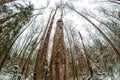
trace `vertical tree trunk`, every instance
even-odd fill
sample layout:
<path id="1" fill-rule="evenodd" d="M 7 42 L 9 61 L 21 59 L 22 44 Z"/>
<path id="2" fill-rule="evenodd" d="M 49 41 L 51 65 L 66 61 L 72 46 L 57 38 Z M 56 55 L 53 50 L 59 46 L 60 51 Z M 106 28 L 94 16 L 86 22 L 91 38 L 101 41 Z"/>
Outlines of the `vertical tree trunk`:
<path id="1" fill-rule="evenodd" d="M 75 71 L 74 64 L 75 66 L 74 62 L 75 64 L 74 60 L 75 62 L 74 57 L 74 53 L 72 52 L 71 45 L 72 47 L 71 43 L 68 31 L 66 27 L 65 26 L 65 30 L 67 34 L 68 42 L 70 49 L 69 48 L 68 53 L 70 53 L 70 58 L 71 62 L 70 60 L 71 63 L 70 68 L 71 66 L 71 71 L 72 75 L 70 76 L 70 80 L 72 77 L 72 80 L 75 80 Z"/>
<path id="2" fill-rule="evenodd" d="M 118 56 L 120 60 L 120 54 L 119 50 L 115 47 L 114 43 L 105 35 L 103 31 L 96 26 L 92 21 L 85 16 L 83 15 L 73 8 L 69 6 L 69 8 L 70 8 L 78 14 L 84 18 L 94 26 L 92 27 L 94 27 L 101 33 L 104 38 L 109 44 L 117 55 L 118 55 Z"/>
<path id="3" fill-rule="evenodd" d="M 52 16 L 51 22 L 50 22 L 51 13 L 48 21 L 47 26 L 48 27 L 48 30 L 44 32 L 44 34 L 43 35 L 42 38 L 43 39 L 41 43 L 40 48 L 37 55 L 37 54 L 36 63 L 35 63 L 35 69 L 34 69 L 34 80 L 44 80 L 44 73 L 45 73 L 45 61 L 46 61 L 46 55 L 47 55 L 48 43 L 49 43 L 50 34 L 52 29 L 54 18 L 55 17 L 57 11 L 57 8 L 56 8 L 54 15 Z M 50 25 L 49 25 L 49 22 L 50 22 Z M 51 12 L 52 13 L 52 12 Z M 49 27 L 48 26 L 49 26 Z M 46 33 L 47 32 L 47 33 Z"/>
<path id="4" fill-rule="evenodd" d="M 76 80 L 76 77 L 75 72 L 76 74 L 75 69 L 75 63 L 74 54 L 71 53 L 73 52 L 69 52 L 73 55 L 71 55 L 71 61 L 72 59 L 71 64 L 72 62 L 71 66 L 72 65 L 73 76 L 73 80 Z"/>
<path id="5" fill-rule="evenodd" d="M 26 37 L 23 42 L 25 42 L 22 44 L 24 44 L 22 48 L 21 47 L 21 51 L 18 53 L 17 59 L 18 57 L 18 63 L 20 61 L 22 54 L 22 52 L 26 46 L 30 37 L 31 36 L 27 37 L 26 35 Z"/>
<path id="6" fill-rule="evenodd" d="M 67 68 L 68 70 L 67 66 L 67 62 L 66 49 L 64 41 L 63 27 L 63 23 L 62 19 L 59 19 L 57 22 L 56 32 L 55 33 L 53 47 L 52 52 L 52 54 L 50 66 L 51 73 L 50 71 L 51 79 L 52 80 L 68 80 L 68 72 Z"/>
<path id="7" fill-rule="evenodd" d="M 32 37 L 31 37 L 29 42 L 23 50 L 21 54 L 23 55 L 20 57 L 19 65 L 22 69 L 23 67 L 25 62 L 26 52 L 27 48 L 28 48 L 32 41 L 32 39 L 34 36 L 33 34 Z"/>
<path id="8" fill-rule="evenodd" d="M 94 17 L 90 16 L 91 17 L 93 18 L 102 24 L 107 28 L 114 33 L 114 35 L 118 37 L 120 40 L 120 36 L 118 36 L 114 30 L 113 31 L 111 27 L 110 27 L 105 23 Z"/>
<path id="9" fill-rule="evenodd" d="M 80 39 L 81 39 L 84 51 L 87 63 L 87 65 L 89 70 L 90 76 L 88 80 L 89 80 L 93 77 L 93 73 L 92 68 L 90 64 L 90 61 L 88 56 L 87 51 L 85 47 L 81 33 L 79 32 Z"/>
<path id="10" fill-rule="evenodd" d="M 7 56 L 6 54 L 5 56 L 5 52 L 1 52 L 3 53 L 0 53 L 0 71 L 1 71 L 3 64 Z"/>
<path id="11" fill-rule="evenodd" d="M 14 43 L 23 32 L 28 28 L 30 24 L 35 20 L 37 16 L 35 17 L 34 17 L 32 21 L 31 22 L 31 23 L 29 23 L 27 27 L 16 36 L 12 42 L 9 43 L 11 44 L 6 46 L 9 46 L 7 50 L 3 52 L 0 53 L 4 56 L 0 56 L 0 72 L 1 70 L 1 69 L 7 57 L 10 50 Z"/>
<path id="12" fill-rule="evenodd" d="M 25 79 L 26 79 L 32 69 L 30 66 L 31 66 L 30 61 L 31 63 L 31 58 L 33 54 L 34 51 L 39 44 L 37 44 L 40 43 L 41 39 L 40 41 L 39 39 L 40 35 L 40 32 L 39 34 L 35 42 L 37 42 L 33 45 L 32 49 L 24 63 L 24 67 L 23 65 L 21 73 L 23 75 L 25 75 Z M 38 39 L 39 41 L 40 42 L 37 43 Z"/>
<path id="13" fill-rule="evenodd" d="M 74 45 L 75 46 L 73 46 L 76 51 L 74 52 L 73 50 L 73 54 L 72 52 L 71 56 L 73 67 L 73 80 L 79 80 L 78 77 L 78 73 L 77 66 L 75 58 L 77 58 L 73 55 L 76 55 L 78 52 L 75 42 L 74 34 L 73 33 L 71 29 L 70 30 L 72 39 L 74 42 L 73 41 Z M 69 44 L 70 44 L 70 43 L 69 42 Z M 85 63 L 85 62 L 84 61 L 84 63 Z"/>
<path id="14" fill-rule="evenodd" d="M 1 2 L 0 0 L 0 5 L 7 3 L 14 1 L 17 1 L 15 0 L 2 0 Z"/>

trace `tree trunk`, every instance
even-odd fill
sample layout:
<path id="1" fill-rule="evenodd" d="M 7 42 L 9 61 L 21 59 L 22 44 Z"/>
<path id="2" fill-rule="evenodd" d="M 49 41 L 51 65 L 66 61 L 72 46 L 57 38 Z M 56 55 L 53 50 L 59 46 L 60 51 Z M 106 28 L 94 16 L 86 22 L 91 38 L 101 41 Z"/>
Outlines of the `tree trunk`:
<path id="1" fill-rule="evenodd" d="M 5 53 L 6 52 L 4 52 L 0 54 L 0 71 L 1 71 L 3 64 L 7 56 Z"/>
<path id="2" fill-rule="evenodd" d="M 7 3 L 14 1 L 17 1 L 15 0 L 2 0 L 1 2 L 0 0 L 0 5 Z"/>
<path id="3" fill-rule="evenodd" d="M 50 20 L 52 12 L 51 13 L 46 27 L 49 29 L 47 31 L 46 29 L 42 37 L 43 40 L 42 40 L 39 51 L 38 52 L 35 65 L 34 74 L 34 80 L 44 80 L 45 66 L 46 57 L 48 48 L 48 46 L 50 35 L 52 28 L 55 15 L 56 15 L 57 10 L 56 8 L 54 15 L 53 15 L 50 23 Z"/>
<path id="4" fill-rule="evenodd" d="M 21 70 L 24 66 L 26 54 L 26 51 L 29 46 L 31 43 L 34 36 L 33 34 L 32 37 L 31 37 L 29 42 L 23 50 L 22 53 L 19 53 L 23 56 L 20 57 L 19 65 L 21 68 Z"/>
<path id="5" fill-rule="evenodd" d="M 85 47 L 81 33 L 79 32 L 80 39 L 81 39 L 84 51 L 87 63 L 87 64 L 89 71 L 90 75 L 89 79 L 91 79 L 93 77 L 93 73 L 92 68 L 90 64 L 90 61 L 88 56 L 87 51 Z"/>
<path id="6" fill-rule="evenodd" d="M 72 78 L 72 80 L 75 80 L 76 76 L 75 78 L 75 67 L 74 69 L 75 65 L 74 67 L 75 63 L 74 65 L 75 61 L 74 58 L 74 54 L 71 48 L 72 44 L 71 46 L 71 43 L 68 31 L 66 27 L 65 26 L 65 30 L 67 34 L 68 42 L 70 49 L 69 48 L 68 53 L 70 53 L 71 65 L 70 64 L 72 76 L 71 74 L 70 79 Z"/>
<path id="7" fill-rule="evenodd" d="M 120 35 L 119 37 L 116 33 L 116 31 L 112 30 L 111 27 L 110 27 L 105 23 L 94 17 L 90 16 L 91 17 L 93 18 L 102 24 L 109 29 L 109 30 L 113 32 L 115 36 L 117 36 L 120 40 Z"/>
<path id="8" fill-rule="evenodd" d="M 101 31 L 103 30 L 101 30 L 90 20 L 85 16 L 83 15 L 73 8 L 69 6 L 71 9 L 84 18 L 94 26 L 92 27 L 94 27 L 101 33 L 105 40 L 107 40 L 107 41 L 114 51 L 119 57 L 120 60 L 120 54 L 119 50 L 115 47 L 114 43 L 104 34 L 105 33 Z"/>
<path id="9" fill-rule="evenodd" d="M 23 32 L 28 28 L 31 23 L 35 20 L 37 16 L 31 21 L 32 22 L 27 25 L 29 26 L 26 26 L 26 28 L 17 35 L 12 42 L 11 41 L 9 45 L 6 46 L 9 46 L 7 50 L 5 52 L 1 52 L 1 54 L 4 54 L 4 58 L 3 56 L 2 59 L 0 55 L 0 72 L 1 70 L 1 69 L 7 57 L 10 50 L 14 43 Z"/>
<path id="10" fill-rule="evenodd" d="M 60 19 L 57 21 L 57 25 L 55 34 L 53 44 L 52 54 L 51 58 L 50 69 L 51 70 L 50 74 L 51 80 L 68 80 L 68 67 L 67 62 L 66 49 L 64 41 L 63 27 L 63 23 L 62 19 Z"/>
<path id="11" fill-rule="evenodd" d="M 23 42 L 23 48 L 19 49 L 21 50 L 18 54 L 17 59 L 18 57 L 18 63 L 20 58 L 21 60 L 22 52 L 26 46 L 28 42 L 29 38 L 30 40 L 30 35 L 28 38 L 27 35 Z"/>
<path id="12" fill-rule="evenodd" d="M 24 65 L 21 72 L 22 75 L 25 75 L 25 79 L 26 79 L 30 72 L 30 69 L 29 68 L 31 64 L 29 64 L 31 60 L 31 58 L 33 54 L 34 51 L 39 44 L 38 44 L 39 42 L 40 44 L 40 39 L 39 41 L 37 44 L 38 38 L 39 40 L 40 34 L 40 32 L 38 36 L 38 37 L 35 42 L 36 42 L 36 44 L 33 45 L 32 49 L 27 58 L 25 61 Z M 31 68 L 31 70 L 32 70 L 32 69 Z"/>

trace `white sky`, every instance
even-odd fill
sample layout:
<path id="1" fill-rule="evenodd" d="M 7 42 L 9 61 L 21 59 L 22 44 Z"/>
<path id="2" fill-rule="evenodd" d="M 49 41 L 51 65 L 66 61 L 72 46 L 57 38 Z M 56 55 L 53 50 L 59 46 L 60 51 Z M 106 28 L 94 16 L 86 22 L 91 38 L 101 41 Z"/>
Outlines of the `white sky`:
<path id="1" fill-rule="evenodd" d="M 85 38 L 88 37 L 88 34 L 85 29 L 86 26 L 83 26 L 88 23 L 85 19 L 81 18 L 79 15 L 72 11 L 67 12 L 65 11 L 69 11 L 65 9 L 64 11 L 64 15 L 63 16 L 64 24 L 66 23 L 66 19 L 68 21 L 72 21 L 71 24 L 72 22 L 71 26 L 72 25 L 78 30 L 83 34 L 81 35 Z M 94 4 L 90 4 L 95 0 L 75 0 L 77 1 L 73 3 L 78 10 L 80 11 L 84 11 L 84 9 L 89 10 L 93 12 L 96 12 L 94 9 L 98 6 Z M 54 8 L 55 9 L 57 4 L 60 3 L 60 0 L 48 0 L 50 1 L 48 9 L 45 10 L 42 16 L 41 14 L 38 19 L 38 22 L 40 18 L 41 20 L 41 18 L 47 21 L 48 20 L 49 12 L 50 14 L 50 9 Z M 60 9 L 57 13 L 57 15 L 56 15 L 54 23 L 55 23 L 53 26 L 52 34 L 50 38 L 49 49 L 48 48 L 48 53 L 52 53 L 51 52 L 50 48 L 51 50 L 54 34 L 55 32 L 56 22 L 58 19 L 59 17 L 60 19 Z M 34 5 L 35 9 L 39 9 L 44 6 L 46 6 L 47 2 L 47 0 L 40 0 L 42 1 L 38 0 L 31 0 L 31 1 Z M 64 1 L 63 3 L 67 2 L 65 1 L 71 1 L 71 2 L 74 0 L 62 0 Z M 94 22 L 97 24 L 98 24 L 95 20 Z M 38 11 L 35 11 L 36 14 Z M 49 54 L 48 56 L 50 56 Z"/>
<path id="2" fill-rule="evenodd" d="M 74 3 L 73 3 L 75 7 L 78 7 L 76 8 L 80 11 L 84 11 L 84 9 L 91 10 L 89 11 L 95 12 L 95 10 L 93 9 L 95 9 L 97 5 L 91 3 L 95 0 L 63 0 L 64 2 L 62 3 L 65 3 L 67 1 L 72 1 L 70 2 L 75 1 Z M 64 18 L 70 20 L 71 20 L 75 23 L 73 24 L 77 26 L 76 28 L 82 29 L 80 27 L 80 24 L 81 26 L 84 22 L 85 23 L 87 22 L 77 14 L 74 12 L 69 12 L 68 14 L 68 11 Z M 47 2 L 47 0 L 28 0 L 31 1 L 34 5 L 35 9 L 39 9 L 44 6 L 46 6 Z M 49 17 L 46 17 L 46 15 L 48 15 L 50 11 L 48 10 L 54 8 L 55 10 L 56 4 L 60 3 L 60 0 L 49 0 L 50 4 L 49 2 L 49 9 L 44 12 L 44 17 L 43 15 L 44 19 Z M 36 14 L 38 11 L 35 11 Z"/>
<path id="3" fill-rule="evenodd" d="M 92 26 L 91 27 L 90 23 L 83 18 L 78 15 L 78 14 L 73 11 L 71 11 L 65 8 L 64 11 L 63 19 L 64 21 L 65 26 L 67 22 L 75 27 L 77 33 L 77 30 L 81 32 L 85 45 L 86 44 L 92 45 L 93 43 L 86 29 L 87 27 L 90 31 L 91 29 L 92 34 L 94 34 L 98 35 L 99 34 L 97 30 Z M 105 4 L 101 3 L 97 4 L 93 3 L 97 1 L 98 0 L 63 0 L 64 2 L 65 4 L 65 2 L 70 1 L 72 2 L 74 6 L 77 10 L 78 11 L 82 13 L 83 12 L 87 12 L 90 11 L 95 14 L 99 16 L 99 17 L 103 17 L 105 19 L 103 16 L 103 14 L 98 10 L 99 6 L 103 6 L 106 7 Z M 44 13 L 40 15 L 39 15 L 36 20 L 37 24 L 38 22 L 40 23 L 44 23 L 44 24 L 43 28 L 46 24 L 50 13 L 50 10 L 54 8 L 55 9 L 57 4 L 60 3 L 60 0 L 49 0 L 50 3 L 49 4 L 48 8 L 43 11 L 40 11 Z M 48 49 L 48 53 L 51 53 L 51 49 L 54 35 L 56 26 L 56 22 L 60 17 L 60 10 L 59 10 L 56 15 L 53 26 L 52 33 L 51 35 Z M 35 5 L 34 6 L 35 9 L 39 9 L 46 6 L 47 2 L 47 0 L 23 0 L 25 1 L 23 2 L 29 3 L 27 1 L 33 2 L 31 3 Z M 19 49 L 23 46 L 23 42 L 26 35 L 30 30 L 31 29 L 27 29 L 23 34 L 16 42 L 19 43 L 19 48 L 17 49 Z M 99 23 L 93 19 L 90 18 L 90 20 L 99 26 Z M 39 10 L 35 10 L 34 13 L 35 14 L 39 12 Z M 23 1 L 20 0 L 19 0 L 17 1 L 16 2 L 22 3 Z M 34 25 L 32 26 L 30 26 L 30 28 L 34 28 L 36 26 Z M 97 36 L 97 37 L 101 38 L 100 34 L 99 36 Z M 72 1 L 77 1 L 73 3 Z M 50 54 L 48 56 L 50 59 Z M 14 47 L 17 45 L 16 43 Z M 108 3 L 107 7 L 109 5 Z M 86 15 L 84 13 L 82 14 Z"/>
<path id="4" fill-rule="evenodd" d="M 77 30 L 80 30 L 83 36 L 86 37 L 88 36 L 85 30 L 85 26 L 84 25 L 88 23 L 85 19 L 81 18 L 79 15 L 72 11 L 67 12 L 69 11 L 66 9 L 64 11 L 64 16 L 63 18 L 65 23 L 67 19 L 68 20 L 74 21 L 72 23 Z M 85 11 L 85 9 L 91 11 L 95 13 L 97 13 L 96 9 L 95 9 L 98 5 L 92 3 L 97 0 L 67 0 L 63 0 L 63 3 L 66 3 L 68 1 L 72 3 L 73 3 L 74 7 L 81 12 Z M 49 4 L 48 8 L 44 10 L 42 15 L 40 15 L 37 19 L 37 21 L 40 21 L 41 19 L 47 21 L 48 17 L 50 13 L 50 11 L 53 7 L 55 9 L 57 4 L 61 3 L 60 2 L 60 0 L 49 0 Z M 19 0 L 17 1 L 15 1 L 20 3 L 25 2 L 27 5 L 28 1 L 30 1 L 33 5 L 34 3 L 34 8 L 37 9 L 39 9 L 46 6 L 47 4 L 47 0 L 23 0 L 24 1 Z M 60 16 L 60 9 L 56 16 L 56 21 Z M 39 12 L 39 10 L 35 10 L 34 13 L 34 14 Z M 97 23 L 96 21 L 93 22 Z M 74 1 L 74 3 L 72 2 Z M 55 25 L 54 26 L 55 28 Z"/>
<path id="5" fill-rule="evenodd" d="M 83 39 L 88 39 L 89 36 L 87 30 L 86 32 L 86 28 L 90 28 L 88 29 L 92 30 L 93 33 L 96 33 L 96 30 L 92 27 L 91 26 L 85 19 L 81 17 L 73 11 L 69 11 L 69 10 L 65 8 L 64 12 L 63 19 L 65 23 L 64 23 L 65 25 L 67 21 L 73 21 L 71 22 L 72 24 L 76 29 L 77 30 L 81 32 L 83 37 L 85 38 Z M 91 11 L 91 12 L 100 16 L 100 12 L 96 9 L 100 6 L 104 5 L 102 2 L 102 5 L 100 4 L 96 4 L 92 2 L 94 2 L 97 0 L 63 0 L 64 2 L 62 3 L 68 2 L 66 1 L 72 2 L 75 8 L 80 12 L 85 12 L 87 9 L 87 11 Z M 50 3 L 49 4 L 48 8 L 43 11 L 42 10 L 43 14 L 41 16 L 40 14 L 38 18 L 37 16 L 37 22 L 41 22 L 41 20 L 45 21 L 47 23 L 48 18 L 50 13 L 50 10 L 54 8 L 55 9 L 57 4 L 61 3 L 60 2 L 60 0 L 49 0 Z M 24 0 L 25 3 L 29 3 L 26 1 L 30 1 L 33 5 L 34 3 L 34 8 L 37 9 L 39 9 L 46 6 L 47 4 L 47 0 Z M 57 13 L 57 15 L 56 15 L 54 23 L 55 23 L 53 26 L 52 34 L 53 35 L 55 31 L 56 23 L 56 21 L 60 18 L 60 9 Z M 93 19 L 91 19 L 95 24 L 99 24 L 98 22 Z M 39 10 L 36 10 L 35 9 L 34 14 L 39 12 Z M 15 2 L 20 2 L 20 3 L 23 1 L 19 0 Z M 53 36 L 51 38 L 52 40 Z"/>

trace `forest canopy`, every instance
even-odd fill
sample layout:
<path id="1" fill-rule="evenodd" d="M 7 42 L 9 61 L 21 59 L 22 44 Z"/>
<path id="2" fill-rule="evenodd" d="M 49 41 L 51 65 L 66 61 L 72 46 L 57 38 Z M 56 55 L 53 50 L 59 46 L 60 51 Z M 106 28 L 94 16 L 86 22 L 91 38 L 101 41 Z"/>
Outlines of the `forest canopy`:
<path id="1" fill-rule="evenodd" d="M 120 80 L 120 0 L 0 0 L 0 80 Z"/>

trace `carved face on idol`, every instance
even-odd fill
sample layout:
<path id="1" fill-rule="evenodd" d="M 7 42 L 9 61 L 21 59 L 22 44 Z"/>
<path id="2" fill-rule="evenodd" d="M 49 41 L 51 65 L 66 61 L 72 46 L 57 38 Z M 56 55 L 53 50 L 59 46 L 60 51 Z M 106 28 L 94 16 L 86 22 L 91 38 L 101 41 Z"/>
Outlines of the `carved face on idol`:
<path id="1" fill-rule="evenodd" d="M 62 29 L 63 22 L 62 23 L 62 19 L 60 19 L 57 21 L 57 25 L 61 28 L 59 29 Z M 62 24 L 62 25 L 61 25 L 61 24 Z"/>

